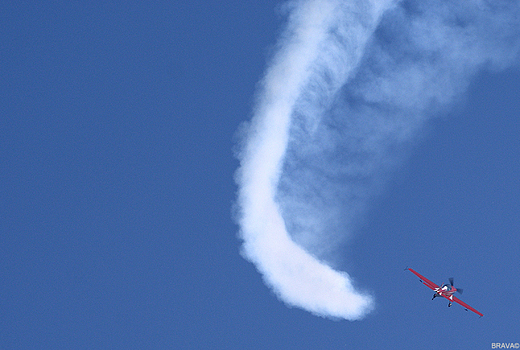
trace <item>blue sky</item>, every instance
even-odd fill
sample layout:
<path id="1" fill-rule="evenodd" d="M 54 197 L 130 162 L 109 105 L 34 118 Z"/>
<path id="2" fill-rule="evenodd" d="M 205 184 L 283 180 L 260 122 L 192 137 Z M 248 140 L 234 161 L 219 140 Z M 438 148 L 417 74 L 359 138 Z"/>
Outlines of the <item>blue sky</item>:
<path id="1" fill-rule="evenodd" d="M 256 93 L 285 22 L 277 0 L 257 3 L 204 1 L 143 3 L 135 2 L 6 2 L 1 6 L 1 73 L 0 204 L 0 349 L 46 348 L 59 349 L 127 348 L 188 349 L 241 348 L 245 349 L 384 348 L 414 349 L 447 346 L 462 349 L 489 349 L 492 342 L 518 342 L 519 239 L 520 153 L 518 110 L 520 75 L 517 67 L 481 70 L 468 78 L 469 88 L 423 123 L 395 166 L 384 174 L 384 185 L 366 199 L 366 210 L 352 219 L 353 227 L 345 229 L 349 237 L 333 246 L 335 268 L 347 272 L 359 288 L 373 296 L 376 308 L 359 321 L 331 320 L 285 304 L 265 285 L 255 266 L 241 255 L 242 240 L 231 210 L 239 191 L 233 177 L 240 163 L 234 156 L 238 128 L 254 115 Z M 402 270 L 408 265 L 439 284 L 451 277 L 465 290 L 462 299 L 486 315 L 482 318 L 439 300 L 409 272 Z M 348 217 L 349 207 L 340 208 Z"/>

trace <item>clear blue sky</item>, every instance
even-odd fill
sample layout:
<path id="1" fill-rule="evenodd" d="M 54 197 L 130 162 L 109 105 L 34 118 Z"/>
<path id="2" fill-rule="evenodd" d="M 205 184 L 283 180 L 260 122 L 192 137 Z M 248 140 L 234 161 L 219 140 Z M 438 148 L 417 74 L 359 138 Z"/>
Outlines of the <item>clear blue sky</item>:
<path id="1" fill-rule="evenodd" d="M 4 1 L 0 6 L 0 113 L 0 349 L 425 349 L 450 346 L 456 349 L 489 349 L 492 342 L 520 342 L 519 319 L 520 187 L 520 73 L 515 67 L 499 73 L 483 72 L 474 78 L 464 99 L 426 126 L 406 161 L 390 177 L 384 192 L 372 201 L 362 223 L 344 249 L 344 269 L 376 299 L 376 309 L 362 321 L 332 321 L 283 304 L 264 284 L 254 266 L 241 257 L 238 229 L 231 215 L 237 189 L 233 176 L 239 164 L 233 156 L 234 136 L 241 123 L 251 117 L 255 91 L 284 20 L 275 11 L 279 1 L 194 1 L 154 2 L 72 2 Z M 403 270 L 407 265 L 440 284 L 452 276 L 465 291 L 462 299 L 486 315 L 482 318 L 439 300 L 410 273 Z"/>

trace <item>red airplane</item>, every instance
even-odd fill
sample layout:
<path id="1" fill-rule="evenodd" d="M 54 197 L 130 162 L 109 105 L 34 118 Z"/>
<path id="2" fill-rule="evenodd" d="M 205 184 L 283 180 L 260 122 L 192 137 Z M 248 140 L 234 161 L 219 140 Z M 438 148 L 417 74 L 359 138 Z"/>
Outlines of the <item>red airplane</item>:
<path id="1" fill-rule="evenodd" d="M 426 278 L 410 268 L 406 268 L 405 270 L 409 270 L 418 277 L 419 277 L 421 282 L 431 289 L 435 291 L 432 300 L 440 296 L 444 297 L 449 300 L 448 307 L 451 307 L 453 301 L 463 306 L 467 310 L 471 310 L 481 317 L 484 315 L 478 311 L 462 301 L 453 295 L 456 291 L 462 294 L 462 289 L 458 289 L 453 286 L 453 278 L 449 278 L 450 284 L 444 284 L 440 287 Z"/>

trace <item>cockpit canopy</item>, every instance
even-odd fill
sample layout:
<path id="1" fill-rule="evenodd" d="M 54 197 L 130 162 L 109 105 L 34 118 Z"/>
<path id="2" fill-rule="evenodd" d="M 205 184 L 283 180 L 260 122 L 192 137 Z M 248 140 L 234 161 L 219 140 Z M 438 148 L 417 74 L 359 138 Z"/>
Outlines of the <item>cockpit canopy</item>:
<path id="1" fill-rule="evenodd" d="M 452 286 L 449 284 L 446 283 L 442 285 L 441 288 L 443 290 L 448 291 L 452 290 Z"/>

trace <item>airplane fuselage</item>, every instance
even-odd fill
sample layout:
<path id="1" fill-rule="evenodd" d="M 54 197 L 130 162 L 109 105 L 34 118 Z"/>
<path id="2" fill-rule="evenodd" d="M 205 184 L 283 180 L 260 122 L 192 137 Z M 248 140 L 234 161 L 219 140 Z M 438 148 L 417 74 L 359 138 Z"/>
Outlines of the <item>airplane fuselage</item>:
<path id="1" fill-rule="evenodd" d="M 453 300 L 453 295 L 456 291 L 456 287 L 451 287 L 447 285 L 443 285 L 442 287 L 438 287 L 434 289 L 435 293 L 432 299 L 436 297 L 440 296 L 444 297 L 450 301 L 449 307 L 450 305 L 451 307 L 451 303 Z"/>

